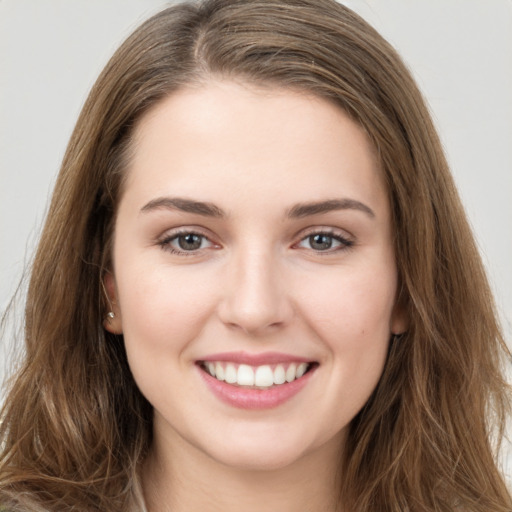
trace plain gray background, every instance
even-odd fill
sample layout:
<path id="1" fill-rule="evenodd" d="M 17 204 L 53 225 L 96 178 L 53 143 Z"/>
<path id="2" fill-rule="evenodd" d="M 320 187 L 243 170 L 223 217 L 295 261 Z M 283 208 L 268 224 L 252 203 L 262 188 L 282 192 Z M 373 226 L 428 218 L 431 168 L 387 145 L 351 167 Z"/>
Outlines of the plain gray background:
<path id="1" fill-rule="evenodd" d="M 507 338 L 511 344 L 512 322 L 512 0 L 348 0 L 343 2 L 366 18 L 397 48 L 414 73 L 430 105 L 492 282 Z M 56 174 L 74 124 L 87 93 L 101 69 L 120 42 L 144 19 L 169 3 L 155 0 L 0 0 L 0 311 L 5 309 L 35 246 Z M 0 352 L 0 381 L 6 364 L 4 346 Z M 512 462 L 509 457 L 508 467 L 511 474 Z"/>

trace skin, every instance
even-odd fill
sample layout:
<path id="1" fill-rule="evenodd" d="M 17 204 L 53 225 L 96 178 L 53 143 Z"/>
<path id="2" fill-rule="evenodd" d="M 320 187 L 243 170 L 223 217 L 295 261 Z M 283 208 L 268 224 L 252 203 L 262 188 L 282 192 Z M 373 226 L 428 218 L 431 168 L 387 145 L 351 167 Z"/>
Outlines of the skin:
<path id="1" fill-rule="evenodd" d="M 337 473 L 349 423 L 370 397 L 382 373 L 391 334 L 403 332 L 406 322 L 395 306 L 397 281 L 388 198 L 371 145 L 361 128 L 331 103 L 307 94 L 279 89 L 264 89 L 241 83 L 215 81 L 175 92 L 146 114 L 136 128 L 134 150 L 116 220 L 112 270 L 105 283 L 117 315 L 104 326 L 112 332 L 123 333 L 130 366 L 139 388 L 154 407 L 154 445 L 142 474 L 149 511 L 259 510 L 278 511 L 335 509 Z M 318 364 L 303 389 L 283 404 L 266 410 L 245 410 L 221 402 L 206 385 L 196 362 L 212 354 L 235 351 L 253 354 L 275 351 L 305 358 Z M 222 217 L 182 211 L 163 197 L 206 202 L 223 211 Z M 297 204 L 343 199 L 342 208 L 290 217 Z M 184 251 L 179 244 L 187 232 L 199 234 L 200 248 Z M 319 246 L 310 235 L 321 233 L 326 245 Z"/>

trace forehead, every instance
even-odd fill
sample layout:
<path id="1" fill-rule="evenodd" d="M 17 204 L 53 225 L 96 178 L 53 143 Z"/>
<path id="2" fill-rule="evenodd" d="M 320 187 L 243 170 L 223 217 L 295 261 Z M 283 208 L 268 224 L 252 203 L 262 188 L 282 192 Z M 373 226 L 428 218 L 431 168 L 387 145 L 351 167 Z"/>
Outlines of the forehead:
<path id="1" fill-rule="evenodd" d="M 126 188 L 150 199 L 157 194 L 205 195 L 214 196 L 225 190 L 246 196 L 249 201 L 261 196 L 280 198 L 284 204 L 288 196 L 295 201 L 324 199 L 330 195 L 348 194 L 377 204 L 376 208 L 383 207 L 384 186 L 373 148 L 362 128 L 349 118 L 344 111 L 326 100 L 307 93 L 279 88 L 262 88 L 247 84 L 221 81 L 178 90 L 152 108 L 139 122 L 135 130 L 132 156 L 127 172 Z M 199 199 L 212 200 L 216 197 L 205 197 Z M 270 189 L 281 194 L 270 194 Z"/>

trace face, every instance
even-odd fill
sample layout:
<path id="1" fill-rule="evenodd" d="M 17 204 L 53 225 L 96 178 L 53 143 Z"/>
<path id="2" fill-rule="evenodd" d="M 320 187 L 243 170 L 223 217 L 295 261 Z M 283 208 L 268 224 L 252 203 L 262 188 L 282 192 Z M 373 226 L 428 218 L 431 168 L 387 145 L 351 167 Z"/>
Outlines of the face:
<path id="1" fill-rule="evenodd" d="M 281 468 L 313 453 L 342 446 L 348 424 L 369 398 L 381 375 L 391 334 L 403 330 L 405 323 L 394 307 L 397 284 L 388 199 L 372 149 L 363 131 L 338 108 L 314 96 L 278 89 L 257 89 L 252 86 L 227 82 L 215 82 L 173 93 L 145 116 L 136 129 L 134 150 L 116 220 L 112 270 L 105 282 L 115 304 L 116 317 L 105 328 L 123 334 L 130 366 L 140 390 L 154 407 L 154 442 L 171 447 L 178 442 L 227 465 L 254 468 Z"/>

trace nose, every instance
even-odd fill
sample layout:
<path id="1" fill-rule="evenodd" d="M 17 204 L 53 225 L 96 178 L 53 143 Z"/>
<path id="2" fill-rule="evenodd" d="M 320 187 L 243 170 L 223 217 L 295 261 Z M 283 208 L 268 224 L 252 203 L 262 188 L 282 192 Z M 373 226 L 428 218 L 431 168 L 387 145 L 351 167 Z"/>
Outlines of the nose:
<path id="1" fill-rule="evenodd" d="M 273 257 L 261 250 L 255 250 L 242 252 L 230 261 L 225 286 L 219 306 L 218 313 L 221 320 L 227 326 L 255 335 L 266 333 L 284 326 L 288 324 L 293 315 L 293 308 L 281 270 Z"/>

